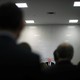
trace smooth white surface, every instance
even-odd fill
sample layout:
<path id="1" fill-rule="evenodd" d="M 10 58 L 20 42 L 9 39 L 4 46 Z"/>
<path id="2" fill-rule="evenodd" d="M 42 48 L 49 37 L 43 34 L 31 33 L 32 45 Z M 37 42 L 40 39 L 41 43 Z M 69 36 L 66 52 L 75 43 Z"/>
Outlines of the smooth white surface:
<path id="1" fill-rule="evenodd" d="M 45 62 L 45 60 L 46 62 L 48 58 L 54 58 L 53 55 L 54 50 L 58 47 L 57 46 L 63 42 L 68 42 L 73 45 L 74 49 L 74 57 L 72 61 L 75 65 L 76 64 L 80 61 L 80 25 L 33 25 L 33 26 L 31 25 L 29 26 L 25 26 L 25 28 L 24 28 L 18 41 L 18 43 L 24 42 L 28 42 L 32 47 L 33 51 L 39 52 L 37 53 L 41 56 L 41 60 Z M 66 36 L 67 33 L 71 34 L 71 36 Z M 74 26 L 76 28 L 69 28 L 70 26 Z M 35 35 L 37 36 L 34 36 Z"/>

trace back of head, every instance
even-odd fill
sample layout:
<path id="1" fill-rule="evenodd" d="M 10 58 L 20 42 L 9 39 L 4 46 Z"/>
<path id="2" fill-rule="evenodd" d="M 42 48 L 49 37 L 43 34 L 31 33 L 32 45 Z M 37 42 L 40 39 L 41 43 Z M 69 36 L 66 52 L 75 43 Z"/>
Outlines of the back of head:
<path id="1" fill-rule="evenodd" d="M 21 9 L 16 6 L 15 3 L 13 3 L 9 2 L 9 3 L 2 4 L 0 7 L 0 28 L 1 30 L 5 30 L 16 31 L 18 28 L 19 30 L 20 25 L 22 21 L 23 15 Z"/>
<path id="2" fill-rule="evenodd" d="M 24 43 L 19 44 L 20 47 L 28 52 L 32 52 L 31 47 L 28 43 L 22 42 Z"/>
<path id="3" fill-rule="evenodd" d="M 64 59 L 71 60 L 73 57 L 74 49 L 72 45 L 68 43 L 63 43 L 59 45 L 57 49 L 58 50 L 58 54 L 59 58 Z"/>
<path id="4" fill-rule="evenodd" d="M 57 48 L 53 53 L 54 59 L 56 63 L 58 60 L 58 55 Z"/>

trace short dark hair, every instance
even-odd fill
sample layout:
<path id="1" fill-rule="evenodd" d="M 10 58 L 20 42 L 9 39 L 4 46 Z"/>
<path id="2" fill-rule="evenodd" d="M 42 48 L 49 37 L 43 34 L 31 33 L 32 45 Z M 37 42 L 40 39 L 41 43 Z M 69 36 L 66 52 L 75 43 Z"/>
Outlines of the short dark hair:
<path id="1" fill-rule="evenodd" d="M 74 49 L 72 45 L 67 43 L 63 43 L 59 45 L 57 49 L 59 58 L 71 60 L 73 57 Z"/>
<path id="2" fill-rule="evenodd" d="M 31 46 L 27 43 L 25 42 L 21 43 L 20 42 L 19 46 L 28 52 L 32 52 Z"/>
<path id="3" fill-rule="evenodd" d="M 21 21 L 22 21 L 23 15 L 22 10 L 15 5 L 15 3 L 9 2 L 8 3 L 2 4 L 0 7 L 0 29 L 5 30 L 3 29 L 7 30 L 11 30 L 13 31 L 17 30 L 20 25 Z"/>
<path id="4" fill-rule="evenodd" d="M 58 54 L 57 48 L 53 53 L 54 59 L 56 61 L 59 59 Z"/>

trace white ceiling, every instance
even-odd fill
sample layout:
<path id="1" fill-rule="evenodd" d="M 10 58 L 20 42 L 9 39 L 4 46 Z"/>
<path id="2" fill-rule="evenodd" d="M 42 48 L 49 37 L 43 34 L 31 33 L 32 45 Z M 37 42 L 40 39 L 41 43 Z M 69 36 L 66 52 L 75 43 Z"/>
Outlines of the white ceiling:
<path id="1" fill-rule="evenodd" d="M 31 19 L 35 21 L 35 24 L 69 24 L 69 19 L 79 19 L 79 23 L 77 24 L 80 24 L 80 7 L 78 8 L 74 8 L 73 5 L 74 1 L 77 1 L 75 0 L 0 0 L 0 4 L 1 4 L 8 1 L 19 2 L 26 2 L 28 4 L 28 8 L 23 9 L 24 13 L 24 19 L 28 20 L 29 19 L 30 20 Z M 51 11 L 51 12 L 55 12 L 55 14 L 50 15 L 46 13 Z M 80 0 L 76 0 L 78 1 Z"/>

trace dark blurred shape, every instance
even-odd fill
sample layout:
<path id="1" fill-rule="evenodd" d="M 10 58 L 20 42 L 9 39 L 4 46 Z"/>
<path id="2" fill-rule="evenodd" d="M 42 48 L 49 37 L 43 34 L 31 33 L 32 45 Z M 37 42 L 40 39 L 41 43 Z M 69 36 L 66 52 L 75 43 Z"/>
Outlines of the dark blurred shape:
<path id="1" fill-rule="evenodd" d="M 64 44 L 60 44 L 57 49 L 58 50 L 58 54 L 59 58 L 64 59 L 71 61 L 72 57 L 73 59 L 74 50 L 73 46 L 71 44 L 67 43 L 62 43 Z"/>
<path id="2" fill-rule="evenodd" d="M 23 14 L 21 9 L 19 7 L 18 9 L 16 5 L 15 7 L 15 3 L 7 3 L 7 5 L 3 4 L 0 6 L 0 29 L 5 30 L 3 29 L 14 31 L 18 29 L 19 28 L 20 28 L 23 18 Z"/>
<path id="3" fill-rule="evenodd" d="M 78 67 L 80 67 L 80 61 L 78 64 Z"/>
<path id="4" fill-rule="evenodd" d="M 54 64 L 55 63 L 51 62 L 51 66 L 54 66 Z"/>
<path id="5" fill-rule="evenodd" d="M 73 56 L 74 49 L 72 45 L 67 43 L 64 43 L 60 44 L 56 50 L 55 49 L 53 56 L 54 54 L 55 61 L 57 61 L 57 63 L 52 67 L 51 68 L 47 74 L 48 77 L 46 77 L 50 79 L 53 78 L 57 80 L 63 80 L 68 79 L 66 80 L 71 79 L 69 80 L 75 79 L 75 80 L 79 78 L 76 76 L 77 72 L 77 67 L 71 63 L 71 60 Z"/>
<path id="6" fill-rule="evenodd" d="M 54 59 L 57 64 L 59 58 L 58 56 L 58 53 L 57 48 L 53 53 Z"/>
<path id="7" fill-rule="evenodd" d="M 19 46 L 28 52 L 32 52 L 31 46 L 27 43 L 25 42 L 21 43 L 20 42 Z"/>
<path id="8" fill-rule="evenodd" d="M 78 77 L 80 80 L 80 61 L 77 66 L 78 73 Z"/>
<path id="9" fill-rule="evenodd" d="M 56 13 L 54 12 L 47 12 L 47 14 L 51 14 L 52 15 Z"/>
<path id="10" fill-rule="evenodd" d="M 16 39 L 19 37 L 20 33 L 22 30 L 24 26 L 23 18 L 23 14 L 21 9 L 17 7 L 14 3 L 6 3 L 0 6 L 0 70 L 1 68 L 0 73 L 0 79 L 2 79 L 3 78 L 13 80 L 11 79 L 16 79 L 16 78 L 21 80 L 22 78 L 22 80 L 26 79 L 31 80 L 31 79 L 35 80 L 39 78 L 40 75 L 41 77 L 40 72 L 40 63 L 39 56 L 30 52 L 28 52 L 22 48 L 18 45 L 16 43 Z"/>
<path id="11" fill-rule="evenodd" d="M 47 64 L 43 62 L 42 64 L 41 62 L 41 67 L 42 71 L 44 71 L 48 69 L 48 65 Z"/>
<path id="12" fill-rule="evenodd" d="M 45 62 L 49 68 L 50 67 L 54 65 L 54 63 L 52 62 Z"/>

